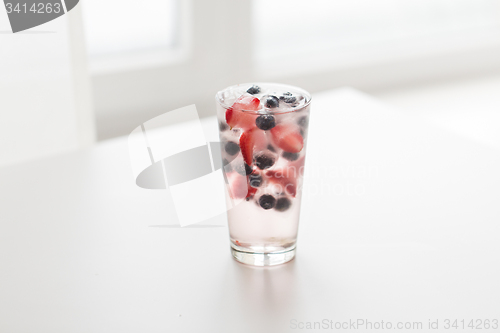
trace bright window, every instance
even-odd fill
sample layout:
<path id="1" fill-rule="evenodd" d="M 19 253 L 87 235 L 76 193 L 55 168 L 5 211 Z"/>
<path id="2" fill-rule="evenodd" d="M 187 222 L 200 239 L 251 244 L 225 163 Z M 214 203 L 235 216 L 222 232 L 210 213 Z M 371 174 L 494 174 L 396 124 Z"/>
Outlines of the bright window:
<path id="1" fill-rule="evenodd" d="M 273 59 L 283 64 L 295 57 L 306 57 L 309 64 L 327 54 L 327 58 L 344 66 L 354 59 L 370 57 L 392 59 L 396 55 L 404 53 L 414 55 L 446 47 L 450 48 L 462 45 L 474 45 L 479 35 L 489 39 L 493 38 L 500 42 L 500 1 L 496 0 L 307 0 L 254 0 L 253 14 L 254 40 L 254 54 L 257 62 L 265 63 Z"/>
<path id="2" fill-rule="evenodd" d="M 84 21 L 88 52 L 92 56 L 107 55 L 125 53 L 134 53 L 150 50 L 166 49 L 174 47 L 178 41 L 179 29 L 178 0 L 150 0 L 146 1 L 126 0 L 86 0 L 82 2 L 84 14 Z"/>

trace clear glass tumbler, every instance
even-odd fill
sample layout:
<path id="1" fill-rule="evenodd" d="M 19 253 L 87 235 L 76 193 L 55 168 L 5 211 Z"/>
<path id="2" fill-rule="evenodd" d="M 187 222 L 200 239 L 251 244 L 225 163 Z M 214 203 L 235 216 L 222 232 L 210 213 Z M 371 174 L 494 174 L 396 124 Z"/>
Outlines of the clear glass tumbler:
<path id="1" fill-rule="evenodd" d="M 226 184 L 226 200 L 228 207 L 228 221 L 232 256 L 242 263 L 258 266 L 267 266 L 281 264 L 292 260 L 295 256 L 300 210 L 303 175 L 311 97 L 305 90 L 293 86 L 270 83 L 256 83 L 231 86 L 217 93 L 216 100 L 219 125 L 223 167 Z"/>

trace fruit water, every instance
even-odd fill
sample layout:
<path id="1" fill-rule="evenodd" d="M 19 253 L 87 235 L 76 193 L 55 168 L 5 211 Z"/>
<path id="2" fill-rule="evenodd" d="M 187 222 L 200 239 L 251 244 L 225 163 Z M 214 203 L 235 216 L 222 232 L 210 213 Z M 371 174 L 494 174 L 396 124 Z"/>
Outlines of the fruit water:
<path id="1" fill-rule="evenodd" d="M 293 259 L 295 252 L 299 220 L 310 105 L 311 98 L 307 92 L 297 87 L 279 84 L 256 83 L 235 85 L 217 93 L 216 98 L 224 175 L 226 183 L 226 199 L 228 207 L 228 223 L 233 256 L 239 261 L 249 264 L 263 266 L 283 263 Z"/>

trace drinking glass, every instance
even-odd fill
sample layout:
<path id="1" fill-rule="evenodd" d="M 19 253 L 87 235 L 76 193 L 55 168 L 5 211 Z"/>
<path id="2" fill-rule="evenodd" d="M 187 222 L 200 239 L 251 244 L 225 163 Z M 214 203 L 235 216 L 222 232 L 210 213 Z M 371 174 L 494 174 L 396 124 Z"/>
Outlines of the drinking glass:
<path id="1" fill-rule="evenodd" d="M 254 83 L 231 86 L 217 93 L 216 100 L 222 156 L 222 162 L 226 187 L 226 197 L 228 222 L 232 255 L 238 261 L 246 264 L 258 266 L 267 266 L 285 263 L 293 259 L 295 255 L 302 193 L 303 176 L 311 98 L 310 94 L 300 88 L 288 85 L 271 83 Z"/>

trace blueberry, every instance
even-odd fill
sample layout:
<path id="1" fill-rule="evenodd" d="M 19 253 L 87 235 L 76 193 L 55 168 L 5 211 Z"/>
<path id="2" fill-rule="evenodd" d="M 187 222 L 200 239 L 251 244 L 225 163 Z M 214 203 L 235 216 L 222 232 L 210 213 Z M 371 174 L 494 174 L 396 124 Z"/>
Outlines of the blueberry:
<path id="1" fill-rule="evenodd" d="M 297 123 L 302 127 L 307 127 L 308 123 L 308 116 L 304 116 L 299 119 Z"/>
<path id="2" fill-rule="evenodd" d="M 221 132 L 225 131 L 230 128 L 229 127 L 225 122 L 219 122 L 219 128 Z"/>
<path id="3" fill-rule="evenodd" d="M 240 151 L 240 148 L 238 144 L 234 142 L 230 141 L 231 142 L 227 142 L 225 146 L 225 150 L 228 154 L 232 156 L 236 154 Z"/>
<path id="4" fill-rule="evenodd" d="M 254 95 L 260 93 L 261 89 L 259 86 L 255 85 L 254 85 L 248 89 L 247 92 L 248 93 Z"/>
<path id="5" fill-rule="evenodd" d="M 276 203 L 276 199 L 271 195 L 262 195 L 259 199 L 259 204 L 262 208 L 266 210 L 270 209 L 274 207 Z"/>
<path id="6" fill-rule="evenodd" d="M 275 108 L 279 106 L 279 100 L 276 96 L 272 95 L 270 95 L 266 97 L 265 106 L 268 108 Z"/>
<path id="7" fill-rule="evenodd" d="M 262 177 L 260 174 L 256 174 L 254 173 L 249 175 L 249 182 L 250 186 L 254 187 L 256 188 L 261 186 L 262 182 Z"/>
<path id="8" fill-rule="evenodd" d="M 276 150 L 270 143 L 267 147 L 267 149 L 273 152 L 276 152 Z"/>
<path id="9" fill-rule="evenodd" d="M 295 103 L 297 99 L 295 98 L 297 97 L 292 96 L 292 93 L 288 92 L 284 92 L 282 96 L 279 97 L 279 100 L 284 102 L 287 103 L 292 104 L 290 103 Z"/>
<path id="10" fill-rule="evenodd" d="M 299 157 L 299 153 L 283 152 L 282 156 L 286 159 L 290 161 L 296 161 L 298 158 Z"/>
<path id="11" fill-rule="evenodd" d="M 244 163 L 244 166 L 246 175 L 250 175 L 253 171 L 252 167 L 251 167 L 246 163 Z"/>
<path id="12" fill-rule="evenodd" d="M 269 168 L 274 165 L 275 161 L 275 158 L 271 156 L 263 154 L 259 154 L 261 155 L 257 155 L 255 159 L 255 163 L 259 169 L 260 168 L 262 170 Z"/>
<path id="13" fill-rule="evenodd" d="M 291 205 L 291 200 L 285 197 L 282 197 L 277 200 L 275 208 L 276 210 L 282 212 L 288 210 Z"/>
<path id="14" fill-rule="evenodd" d="M 256 118 L 256 125 L 259 129 L 264 130 L 269 130 L 275 127 L 276 125 L 275 119 L 274 116 L 270 115 L 261 115 Z"/>

